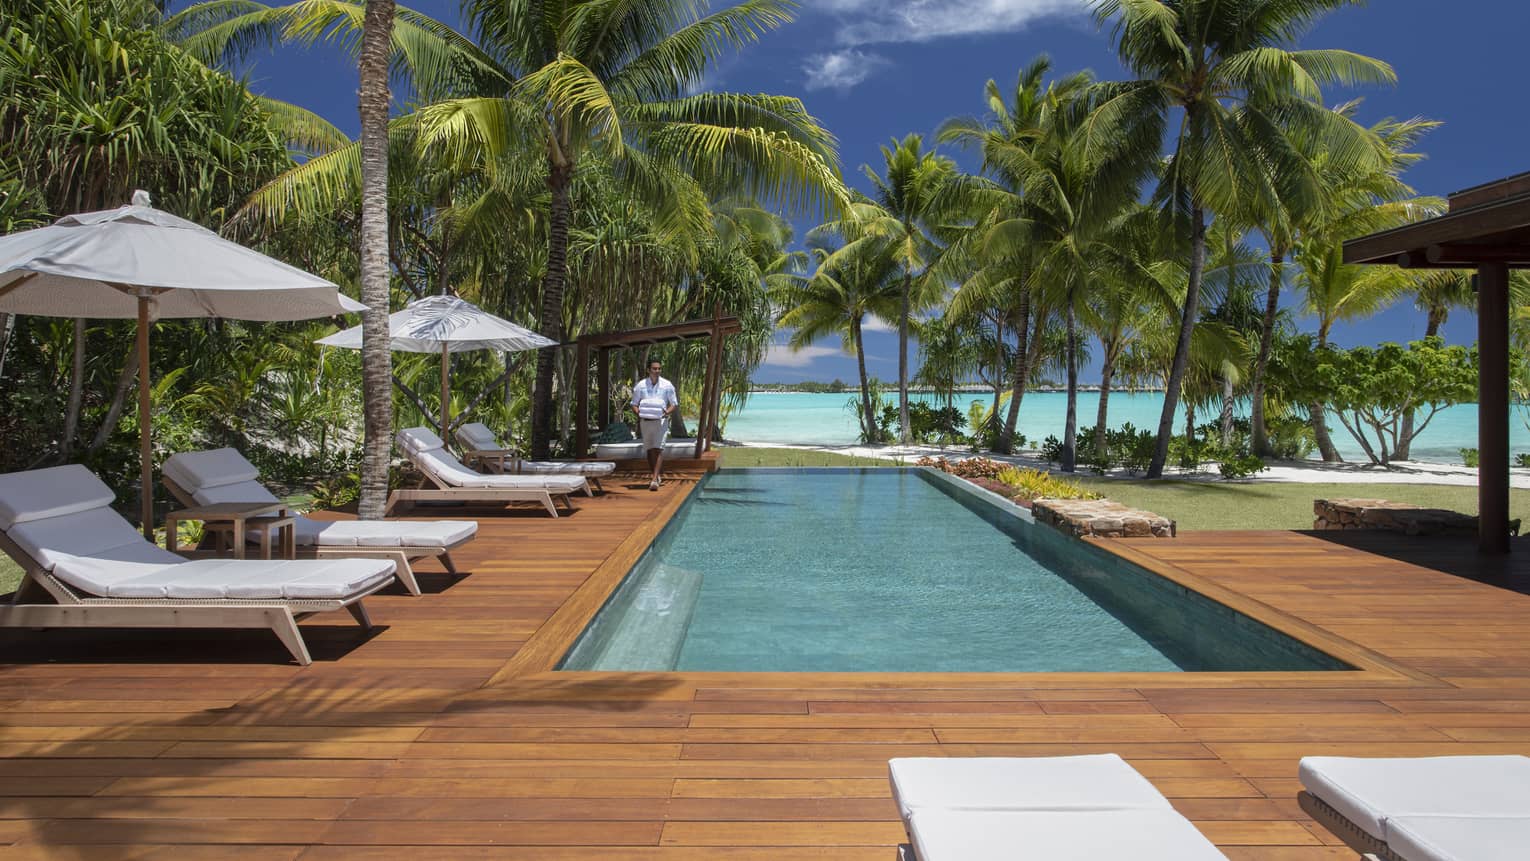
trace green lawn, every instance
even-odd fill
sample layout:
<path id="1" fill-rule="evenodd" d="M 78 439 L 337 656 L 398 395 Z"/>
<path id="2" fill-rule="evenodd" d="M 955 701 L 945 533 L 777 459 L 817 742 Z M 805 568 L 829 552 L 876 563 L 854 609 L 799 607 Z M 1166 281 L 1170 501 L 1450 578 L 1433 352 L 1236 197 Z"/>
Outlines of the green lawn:
<path id="1" fill-rule="evenodd" d="M 1476 487 L 1468 486 L 1384 484 L 1314 484 L 1265 482 L 1247 483 L 1117 480 L 1080 476 L 1078 482 L 1125 505 L 1145 509 L 1175 520 L 1182 530 L 1311 529 L 1313 499 L 1342 497 L 1376 498 L 1472 513 L 1476 511 Z M 770 466 L 892 466 L 887 460 L 856 458 L 821 452 L 763 448 L 721 448 L 721 464 L 725 467 Z M 1530 490 L 1511 491 L 1511 516 L 1530 520 Z"/>
<path id="2" fill-rule="evenodd" d="M 1080 483 L 1125 505 L 1145 509 L 1176 520 L 1181 530 L 1310 529 L 1313 523 L 1312 500 L 1320 498 L 1378 498 L 1475 514 L 1477 489 L 1473 486 L 1370 484 L 1237 483 L 1165 481 L 1157 482 L 1084 478 Z M 1530 517 L 1530 490 L 1512 490 L 1511 495 L 1511 517 Z"/>

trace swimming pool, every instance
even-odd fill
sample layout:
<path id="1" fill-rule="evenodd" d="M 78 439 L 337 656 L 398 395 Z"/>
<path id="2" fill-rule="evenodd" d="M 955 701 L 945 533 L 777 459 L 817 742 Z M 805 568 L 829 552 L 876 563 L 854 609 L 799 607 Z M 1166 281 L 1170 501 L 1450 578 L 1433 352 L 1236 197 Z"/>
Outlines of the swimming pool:
<path id="1" fill-rule="evenodd" d="M 560 670 L 849 672 L 1290 671 L 1350 669 L 1349 665 L 1164 577 L 1030 521 L 1028 514 L 949 476 L 926 469 L 727 469 L 707 475 L 565 656 Z"/>

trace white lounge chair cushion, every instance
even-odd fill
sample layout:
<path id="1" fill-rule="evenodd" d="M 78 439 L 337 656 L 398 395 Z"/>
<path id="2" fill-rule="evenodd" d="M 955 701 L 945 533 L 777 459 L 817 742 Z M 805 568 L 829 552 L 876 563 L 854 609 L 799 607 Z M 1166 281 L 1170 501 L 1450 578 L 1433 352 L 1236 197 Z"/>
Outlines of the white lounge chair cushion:
<path id="1" fill-rule="evenodd" d="M 396 440 L 400 447 L 408 453 L 416 454 L 445 448 L 445 443 L 438 435 L 423 427 L 401 429 L 396 436 Z"/>
<path id="2" fill-rule="evenodd" d="M 478 527 L 475 522 L 451 521 L 420 522 L 416 521 L 322 521 L 300 516 L 296 518 L 294 533 L 297 546 L 353 547 L 449 546 L 475 536 Z M 280 502 L 278 498 L 258 482 L 258 470 L 235 449 L 226 448 L 208 451 L 178 453 L 166 461 L 163 472 L 183 488 L 192 491 L 196 502 L 203 505 L 230 502 Z M 259 541 L 265 530 L 253 524 L 247 533 L 250 542 Z"/>
<path id="3" fill-rule="evenodd" d="M 16 524 L 64 516 L 110 506 L 115 498 L 114 492 L 86 467 L 76 464 L 0 475 L 0 530 L 9 530 Z"/>
<path id="4" fill-rule="evenodd" d="M 1186 819 L 1171 809 L 1157 810 L 1062 811 L 990 811 L 918 809 L 909 826 L 918 861 L 1016 861 L 1023 858 L 1039 861 L 1103 861 L 1107 859 L 1130 859 L 1134 861 L 1227 861 L 1225 856 Z"/>
<path id="5" fill-rule="evenodd" d="M 167 459 L 162 468 L 164 475 L 182 488 L 194 493 L 204 489 L 243 483 L 255 483 L 259 477 L 259 470 L 234 448 L 221 448 L 211 450 L 180 452 Z M 261 500 L 246 498 L 239 501 L 252 502 Z"/>
<path id="6" fill-rule="evenodd" d="M 1134 809 L 1172 810 L 1170 803 L 1151 783 L 1116 754 L 1057 757 L 1001 757 L 901 758 L 889 760 L 889 770 L 894 799 L 903 818 L 925 809 L 1007 811 L 1086 811 Z"/>
<path id="7" fill-rule="evenodd" d="M 1512 756 L 1463 756 L 1399 758 L 1304 757 L 1299 766 L 1299 781 L 1308 791 L 1375 838 L 1388 842 L 1387 821 L 1393 817 L 1420 816 L 1456 816 L 1515 817 L 1530 814 L 1530 757 Z"/>
<path id="8" fill-rule="evenodd" d="M 147 541 L 142 534 L 111 508 L 102 506 L 75 513 L 19 523 L 7 530 L 7 536 L 45 567 L 52 568 L 58 554 L 118 561 L 151 563 L 162 565 L 184 562 L 182 558 Z"/>
<path id="9" fill-rule="evenodd" d="M 463 425 L 456 432 L 456 436 L 459 442 L 471 449 L 485 451 L 503 450 L 504 447 L 500 444 L 496 434 L 483 423 L 474 422 Z"/>
<path id="10" fill-rule="evenodd" d="M 615 463 L 592 461 L 519 461 L 520 474 L 577 475 L 587 477 L 604 477 L 613 474 L 616 467 Z"/>
<path id="11" fill-rule="evenodd" d="M 543 489 L 559 493 L 570 493 L 583 489 L 585 482 L 581 476 L 548 476 L 483 474 L 469 469 L 444 449 L 430 449 L 409 454 L 410 459 L 421 469 L 448 486 L 464 488 Z"/>
<path id="12" fill-rule="evenodd" d="M 208 559 L 169 565 L 120 562 L 58 554 L 54 569 L 54 575 L 78 591 L 97 597 L 131 599 L 212 600 L 298 600 L 302 599 L 343 600 L 359 594 L 390 579 L 396 566 L 390 561 L 381 559 L 356 559 L 272 561 Z"/>
<path id="13" fill-rule="evenodd" d="M 1389 849 L 1409 861 L 1521 861 L 1530 855 L 1530 810 L 1523 817 L 1506 817 L 1406 816 L 1387 820 Z"/>
<path id="14" fill-rule="evenodd" d="M 301 546 L 339 547 L 344 546 L 377 547 L 419 547 L 438 546 L 449 547 L 474 536 L 479 528 L 475 521 L 322 521 L 300 516 L 295 523 L 296 542 Z"/>
<path id="15" fill-rule="evenodd" d="M 641 441 L 618 443 L 603 443 L 595 445 L 595 456 L 602 459 L 620 460 L 641 458 L 645 456 L 645 450 Z M 672 440 L 665 443 L 662 450 L 665 457 L 694 457 L 695 439 L 691 440 Z"/>

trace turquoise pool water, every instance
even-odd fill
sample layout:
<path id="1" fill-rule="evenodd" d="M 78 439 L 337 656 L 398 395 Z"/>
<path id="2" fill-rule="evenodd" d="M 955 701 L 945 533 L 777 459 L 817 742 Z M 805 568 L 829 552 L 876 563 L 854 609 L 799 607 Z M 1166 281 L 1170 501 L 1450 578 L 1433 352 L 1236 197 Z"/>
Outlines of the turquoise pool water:
<path id="1" fill-rule="evenodd" d="M 723 470 L 706 478 L 582 635 L 561 665 L 565 670 L 897 672 L 970 672 L 1300 670 L 1342 669 L 1347 665 L 1205 597 L 1093 547 L 1038 526 L 1010 505 L 991 502 L 959 480 L 921 469 Z"/>

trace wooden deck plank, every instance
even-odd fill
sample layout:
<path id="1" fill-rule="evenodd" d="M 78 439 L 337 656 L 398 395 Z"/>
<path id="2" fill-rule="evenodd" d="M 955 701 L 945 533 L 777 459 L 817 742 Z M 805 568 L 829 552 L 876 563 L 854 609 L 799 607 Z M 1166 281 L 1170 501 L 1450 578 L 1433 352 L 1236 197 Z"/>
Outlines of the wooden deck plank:
<path id="1" fill-rule="evenodd" d="M 304 624 L 317 663 L 307 669 L 288 665 L 275 639 L 247 632 L 0 632 L 0 804 L 0 861 L 58 857 L 82 859 L 525 859 L 577 861 L 614 857 L 660 861 L 886 860 L 903 837 L 885 780 L 889 756 L 1048 755 L 1111 751 L 1123 754 L 1235 861 L 1328 861 L 1354 858 L 1295 804 L 1297 759 L 1316 753 L 1391 755 L 1530 751 L 1530 561 L 1524 544 L 1510 563 L 1473 566 L 1466 542 L 1387 541 L 1275 532 L 1203 533 L 1114 545 L 1134 560 L 1165 570 L 1374 662 L 1360 672 L 1329 674 L 874 674 L 556 674 L 545 669 L 682 500 L 694 479 L 677 475 L 655 494 L 634 477 L 607 482 L 610 492 L 557 521 L 527 511 L 419 510 L 414 514 L 477 517 L 480 538 L 455 555 L 459 576 L 421 562 L 422 598 L 391 590 L 369 601 L 378 630 L 370 636 L 330 618 Z"/>

